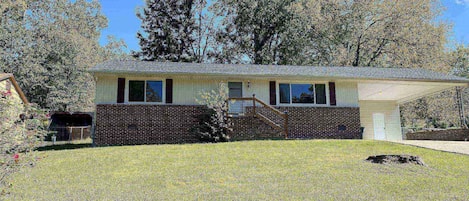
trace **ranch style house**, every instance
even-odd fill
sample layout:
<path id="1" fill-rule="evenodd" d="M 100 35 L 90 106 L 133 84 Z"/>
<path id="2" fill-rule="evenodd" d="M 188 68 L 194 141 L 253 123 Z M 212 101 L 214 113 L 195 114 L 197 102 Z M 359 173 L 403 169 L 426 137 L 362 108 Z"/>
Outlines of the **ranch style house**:
<path id="1" fill-rule="evenodd" d="M 293 139 L 304 138 L 397 140 L 402 139 L 399 105 L 427 95 L 454 88 L 466 87 L 469 83 L 469 79 L 423 69 L 363 67 L 329 67 L 307 66 L 232 64 L 210 64 L 113 60 L 98 65 L 90 69 L 96 81 L 96 107 L 95 130 L 93 141 L 97 146 L 114 145 L 179 143 L 197 142 L 199 140 L 189 130 L 197 123 L 196 115 L 200 114 L 202 106 L 195 101 L 201 91 L 216 90 L 220 82 L 225 82 L 229 89 L 230 116 L 233 124 L 232 138 L 241 140 L 287 138 Z"/>

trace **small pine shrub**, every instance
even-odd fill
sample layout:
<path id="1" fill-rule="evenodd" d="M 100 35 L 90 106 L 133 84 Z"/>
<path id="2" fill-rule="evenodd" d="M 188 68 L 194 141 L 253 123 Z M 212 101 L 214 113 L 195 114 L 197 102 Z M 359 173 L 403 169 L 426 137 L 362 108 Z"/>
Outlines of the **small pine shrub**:
<path id="1" fill-rule="evenodd" d="M 228 134 L 232 129 L 230 120 L 228 117 L 228 109 L 229 109 L 227 100 L 228 98 L 228 89 L 226 85 L 222 81 L 219 85 L 217 90 L 203 91 L 199 93 L 200 99 L 195 99 L 198 103 L 207 106 L 202 108 L 201 109 L 201 114 L 196 116 L 198 120 L 198 124 L 191 128 L 191 132 L 195 134 L 197 138 L 204 142 L 227 142 L 231 140 Z"/>

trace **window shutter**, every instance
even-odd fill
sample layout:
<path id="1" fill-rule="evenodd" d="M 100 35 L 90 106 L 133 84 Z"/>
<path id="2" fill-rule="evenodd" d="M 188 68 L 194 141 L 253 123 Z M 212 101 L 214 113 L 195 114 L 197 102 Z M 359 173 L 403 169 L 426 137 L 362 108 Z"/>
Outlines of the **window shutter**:
<path id="1" fill-rule="evenodd" d="M 166 103 L 173 103 L 173 79 L 166 79 Z"/>
<path id="2" fill-rule="evenodd" d="M 269 83 L 269 87 L 270 93 L 269 91 L 270 97 L 270 105 L 276 105 L 276 82 L 274 81 L 270 81 Z"/>
<path id="3" fill-rule="evenodd" d="M 125 91 L 125 78 L 118 78 L 118 82 L 117 95 L 117 103 L 124 103 Z"/>
<path id="4" fill-rule="evenodd" d="M 336 106 L 336 96 L 335 83 L 333 82 L 329 82 L 330 103 L 331 106 Z"/>

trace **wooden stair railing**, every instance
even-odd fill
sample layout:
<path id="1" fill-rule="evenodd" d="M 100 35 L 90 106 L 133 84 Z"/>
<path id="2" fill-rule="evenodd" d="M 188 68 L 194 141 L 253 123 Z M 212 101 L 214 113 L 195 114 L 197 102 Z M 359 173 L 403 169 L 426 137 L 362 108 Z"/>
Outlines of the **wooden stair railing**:
<path id="1" fill-rule="evenodd" d="M 263 121 L 276 130 L 284 132 L 282 131 L 284 131 L 282 127 L 278 124 L 264 116 L 264 115 L 257 113 L 256 112 L 255 116 Z"/>
<path id="2" fill-rule="evenodd" d="M 253 104 L 252 109 L 252 115 L 258 118 L 269 125 L 273 128 L 279 131 L 283 131 L 286 139 L 287 137 L 288 139 L 288 113 L 286 112 L 282 112 L 275 108 L 256 98 L 254 93 L 252 97 L 231 98 L 228 99 L 228 101 L 247 101 L 252 100 Z M 256 103 L 258 103 L 271 111 L 275 114 L 283 119 L 283 127 L 273 121 L 265 116 L 256 111 Z"/>

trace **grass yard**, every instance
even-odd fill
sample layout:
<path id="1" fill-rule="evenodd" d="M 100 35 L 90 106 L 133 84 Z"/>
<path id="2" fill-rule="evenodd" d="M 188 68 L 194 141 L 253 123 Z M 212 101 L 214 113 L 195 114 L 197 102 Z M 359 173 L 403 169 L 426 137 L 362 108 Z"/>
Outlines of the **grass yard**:
<path id="1" fill-rule="evenodd" d="M 39 152 L 43 158 L 36 167 L 27 169 L 15 175 L 12 192 L 6 199 L 17 200 L 469 200 L 469 156 L 442 152 L 387 142 L 354 140 L 289 140 L 287 141 L 251 141 L 215 144 L 166 145 L 109 147 Z M 380 154 L 408 154 L 421 156 L 428 167 L 412 165 L 386 165 L 374 164 L 364 161 L 368 156 Z"/>

